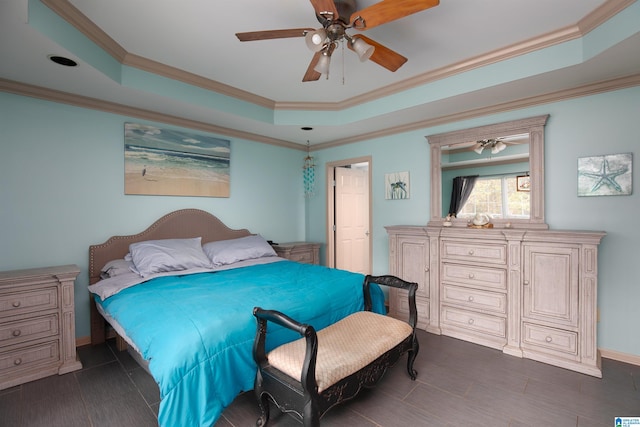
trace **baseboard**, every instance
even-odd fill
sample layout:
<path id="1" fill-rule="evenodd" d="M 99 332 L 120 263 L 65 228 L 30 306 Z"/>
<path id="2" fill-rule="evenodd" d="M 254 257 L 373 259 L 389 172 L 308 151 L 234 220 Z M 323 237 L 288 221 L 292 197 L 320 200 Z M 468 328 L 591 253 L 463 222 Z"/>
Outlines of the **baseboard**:
<path id="1" fill-rule="evenodd" d="M 91 344 L 91 340 L 90 336 L 85 336 L 87 337 L 82 337 L 76 338 L 76 347 L 86 346 L 87 345 Z"/>
<path id="2" fill-rule="evenodd" d="M 612 350 L 603 349 L 599 349 L 601 357 L 618 361 L 635 365 L 640 366 L 640 356 L 620 352 Z"/>

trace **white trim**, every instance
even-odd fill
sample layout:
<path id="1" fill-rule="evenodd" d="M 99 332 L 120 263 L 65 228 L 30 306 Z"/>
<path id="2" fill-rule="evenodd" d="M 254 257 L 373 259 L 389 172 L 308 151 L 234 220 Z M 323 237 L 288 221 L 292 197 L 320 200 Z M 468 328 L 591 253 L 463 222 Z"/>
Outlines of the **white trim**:
<path id="1" fill-rule="evenodd" d="M 614 350 L 604 349 L 599 349 L 602 358 L 605 358 L 622 362 L 638 366 L 640 366 L 640 355 L 636 355 L 619 352 Z"/>

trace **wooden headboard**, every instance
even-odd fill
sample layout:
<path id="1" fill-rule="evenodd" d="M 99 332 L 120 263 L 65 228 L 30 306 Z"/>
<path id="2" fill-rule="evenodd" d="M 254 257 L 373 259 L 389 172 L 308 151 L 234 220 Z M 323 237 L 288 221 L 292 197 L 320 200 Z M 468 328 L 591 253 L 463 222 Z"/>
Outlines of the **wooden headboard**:
<path id="1" fill-rule="evenodd" d="M 129 244 L 137 242 L 152 240 L 174 238 L 185 238 L 202 237 L 202 243 L 244 237 L 252 234 L 246 229 L 231 230 L 215 216 L 205 211 L 197 209 L 184 209 L 172 212 L 162 217 L 156 221 L 145 230 L 135 235 L 113 236 L 103 243 L 89 247 L 89 284 L 95 284 L 100 278 L 100 269 L 109 261 L 123 258 L 129 251 Z"/>

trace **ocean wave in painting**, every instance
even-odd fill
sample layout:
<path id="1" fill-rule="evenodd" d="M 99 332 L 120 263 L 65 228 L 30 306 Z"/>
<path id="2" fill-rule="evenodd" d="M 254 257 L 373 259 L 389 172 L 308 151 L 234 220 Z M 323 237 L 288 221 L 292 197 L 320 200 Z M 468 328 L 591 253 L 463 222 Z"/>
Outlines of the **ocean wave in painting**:
<path id="1" fill-rule="evenodd" d="M 230 160 L 230 141 L 172 130 L 168 130 L 146 125 L 126 123 L 125 128 L 125 194 L 136 194 L 198 196 L 229 197 Z"/>

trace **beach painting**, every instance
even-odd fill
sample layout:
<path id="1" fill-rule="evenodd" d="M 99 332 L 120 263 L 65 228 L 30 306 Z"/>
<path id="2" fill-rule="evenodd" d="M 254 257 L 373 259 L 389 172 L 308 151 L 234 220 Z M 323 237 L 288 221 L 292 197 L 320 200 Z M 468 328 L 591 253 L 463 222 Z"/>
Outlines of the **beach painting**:
<path id="1" fill-rule="evenodd" d="M 125 122 L 125 195 L 159 195 L 182 196 L 229 197 L 230 191 L 230 141 L 209 136 L 146 125 Z"/>

